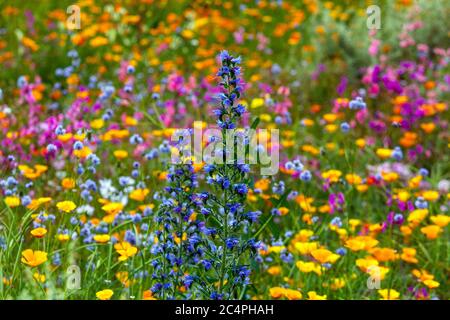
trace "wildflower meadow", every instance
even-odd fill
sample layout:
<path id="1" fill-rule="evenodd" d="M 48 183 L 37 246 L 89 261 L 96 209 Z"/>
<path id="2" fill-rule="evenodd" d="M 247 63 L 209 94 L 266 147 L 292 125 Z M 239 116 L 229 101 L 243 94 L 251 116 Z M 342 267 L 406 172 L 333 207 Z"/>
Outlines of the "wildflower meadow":
<path id="1" fill-rule="evenodd" d="M 292 0 L 227 0 L 21 1 L 0 2 L 0 300 L 449 300 L 450 110 L 450 2 L 435 0 L 350 1 Z"/>

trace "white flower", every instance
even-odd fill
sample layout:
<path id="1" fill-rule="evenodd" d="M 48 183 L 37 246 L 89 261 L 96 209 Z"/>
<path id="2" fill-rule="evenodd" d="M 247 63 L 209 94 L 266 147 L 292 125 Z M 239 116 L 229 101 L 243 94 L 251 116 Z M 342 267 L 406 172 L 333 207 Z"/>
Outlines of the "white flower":
<path id="1" fill-rule="evenodd" d="M 108 199 L 115 193 L 117 192 L 117 190 L 112 184 L 112 180 L 110 179 L 102 179 L 98 182 L 100 183 L 100 187 L 99 189 L 100 193 L 103 198 Z"/>
<path id="2" fill-rule="evenodd" d="M 125 207 L 128 202 L 128 193 L 125 193 L 121 191 L 115 193 L 110 196 L 110 200 L 114 202 L 119 202 L 123 204 Z"/>
<path id="3" fill-rule="evenodd" d="M 450 181 L 448 180 L 442 180 L 438 183 L 437 187 L 439 191 L 439 192 L 444 193 L 448 193 L 450 189 Z"/>
<path id="4" fill-rule="evenodd" d="M 91 206 L 87 204 L 85 205 L 79 206 L 76 210 L 76 211 L 78 214 L 82 214 L 84 213 L 90 216 L 94 213 L 94 208 Z"/>

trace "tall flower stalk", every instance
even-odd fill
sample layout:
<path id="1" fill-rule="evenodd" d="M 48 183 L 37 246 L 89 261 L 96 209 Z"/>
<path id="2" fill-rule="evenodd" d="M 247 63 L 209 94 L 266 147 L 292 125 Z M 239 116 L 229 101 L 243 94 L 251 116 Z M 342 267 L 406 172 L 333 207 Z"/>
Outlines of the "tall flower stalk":
<path id="1" fill-rule="evenodd" d="M 218 125 L 221 129 L 221 136 L 210 140 L 215 146 L 215 162 L 206 165 L 204 169 L 207 184 L 211 186 L 211 192 L 197 192 L 198 186 L 197 176 L 195 172 L 190 151 L 191 132 L 187 130 L 180 135 L 180 139 L 175 147 L 179 155 L 179 163 L 171 165 L 167 178 L 169 184 L 165 189 L 165 195 L 157 213 L 155 220 L 160 227 L 156 234 L 156 241 L 151 251 L 159 257 L 153 263 L 154 270 L 153 277 L 155 283 L 151 290 L 157 296 L 164 299 L 171 298 L 197 298 L 230 299 L 237 298 L 245 292 L 244 288 L 250 281 L 252 256 L 256 254 L 258 244 L 250 235 L 251 225 L 257 222 L 260 212 L 245 212 L 245 205 L 248 189 L 250 167 L 237 158 L 237 150 L 246 142 L 237 126 L 246 108 L 237 102 L 241 95 L 243 87 L 240 77 L 240 58 L 234 58 L 224 50 L 220 56 L 222 64 L 218 74 L 222 91 L 219 95 L 219 107 L 214 111 Z"/>
<path id="2" fill-rule="evenodd" d="M 221 141 L 215 141 L 220 147 L 215 149 L 219 154 L 219 161 L 205 166 L 206 180 L 208 184 L 212 186 L 212 192 L 204 194 L 204 206 L 201 211 L 205 216 L 205 226 L 202 231 L 206 237 L 205 242 L 205 258 L 202 262 L 204 268 L 213 274 L 209 280 L 208 292 L 211 299 L 228 299 L 237 298 L 237 294 L 242 293 L 243 287 L 249 284 L 250 268 L 248 255 L 256 252 L 257 244 L 255 240 L 249 236 L 249 225 L 257 221 L 260 212 L 245 212 L 245 203 L 248 190 L 248 179 L 247 174 L 250 169 L 248 165 L 240 162 L 236 156 L 237 144 L 242 142 L 238 137 L 237 124 L 245 111 L 245 107 L 237 102 L 243 91 L 242 81 L 240 77 L 241 71 L 239 65 L 241 60 L 230 55 L 224 50 L 220 55 L 222 65 L 217 75 L 221 79 L 220 84 L 222 91 L 219 96 L 220 106 L 213 112 L 217 118 L 217 123 L 221 130 Z M 231 142 L 227 137 L 234 137 Z"/>
<path id="3" fill-rule="evenodd" d="M 155 221 L 160 227 L 156 234 L 157 241 L 152 248 L 152 253 L 159 255 L 153 264 L 154 269 L 153 278 L 156 282 L 150 290 L 157 296 L 164 299 L 186 298 L 193 297 L 190 291 L 197 277 L 193 273 L 193 267 L 199 262 L 202 255 L 198 225 L 201 223 L 196 219 L 196 210 L 201 202 L 201 196 L 193 192 L 198 186 L 197 176 L 194 171 L 190 154 L 185 151 L 185 141 L 181 138 L 175 147 L 178 151 L 180 158 L 180 163 L 171 165 L 167 175 L 168 185 L 165 189 L 165 195 L 157 213 Z"/>

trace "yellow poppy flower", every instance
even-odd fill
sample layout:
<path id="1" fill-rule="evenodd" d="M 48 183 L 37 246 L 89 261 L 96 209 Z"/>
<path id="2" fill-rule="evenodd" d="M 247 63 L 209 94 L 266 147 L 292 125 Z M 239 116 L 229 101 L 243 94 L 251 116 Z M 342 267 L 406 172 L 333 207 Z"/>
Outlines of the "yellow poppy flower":
<path id="1" fill-rule="evenodd" d="M 345 177 L 348 183 L 351 184 L 359 185 L 362 181 L 361 177 L 355 174 L 347 174 Z"/>
<path id="2" fill-rule="evenodd" d="M 40 206 L 49 202 L 52 200 L 50 197 L 40 197 L 42 198 L 34 199 L 33 199 L 29 205 L 27 207 L 28 209 L 33 210 L 34 210 L 40 207 Z"/>
<path id="3" fill-rule="evenodd" d="M 58 202 L 56 206 L 57 206 L 58 209 L 67 213 L 71 212 L 72 211 L 77 207 L 74 202 L 70 201 L 61 201 L 63 202 Z"/>
<path id="4" fill-rule="evenodd" d="M 116 243 L 114 246 L 114 247 L 119 255 L 120 255 L 119 260 L 120 261 L 125 261 L 129 258 L 134 256 L 138 251 L 138 249 L 130 244 L 129 242 L 122 242 L 120 243 Z"/>
<path id="5" fill-rule="evenodd" d="M 403 260 L 406 262 L 416 264 L 414 263 L 418 263 L 418 261 L 416 257 L 416 249 L 414 248 L 402 248 L 402 253 L 400 257 Z"/>
<path id="6" fill-rule="evenodd" d="M 122 203 L 116 202 L 110 202 L 112 203 L 108 203 L 103 206 L 102 205 L 102 210 L 106 211 L 107 214 L 111 215 L 115 215 L 118 213 L 123 210 L 124 206 Z"/>
<path id="7" fill-rule="evenodd" d="M 327 299 L 327 295 L 319 295 L 314 291 L 310 291 L 306 294 L 308 294 L 308 300 L 325 300 Z"/>
<path id="8" fill-rule="evenodd" d="M 302 229 L 296 234 L 293 240 L 295 242 L 306 242 L 308 241 L 310 237 L 314 235 L 314 233 L 312 230 L 306 229 Z"/>
<path id="9" fill-rule="evenodd" d="M 342 173 L 341 171 L 337 170 L 329 170 L 322 173 L 322 178 L 329 181 L 329 182 L 334 183 L 338 182 L 340 177 L 341 177 Z"/>
<path id="10" fill-rule="evenodd" d="M 388 248 L 374 248 L 370 250 L 370 252 L 374 257 L 374 258 L 380 262 L 395 261 L 398 257 L 398 255 L 394 249 Z"/>
<path id="11" fill-rule="evenodd" d="M 4 198 L 4 201 L 6 205 L 12 208 L 19 206 L 21 202 L 19 197 L 11 196 L 9 196 Z"/>
<path id="12" fill-rule="evenodd" d="M 433 240 L 437 238 L 442 231 L 441 227 L 440 227 L 437 225 L 429 225 L 420 229 L 421 232 L 426 235 L 427 239 Z"/>
<path id="13" fill-rule="evenodd" d="M 271 287 L 269 291 L 271 297 L 275 299 L 278 299 L 284 297 L 286 292 L 286 289 L 281 287 Z"/>
<path id="14" fill-rule="evenodd" d="M 285 295 L 288 300 L 300 300 L 302 297 L 302 295 L 300 291 L 291 289 L 286 289 L 285 291 Z"/>
<path id="15" fill-rule="evenodd" d="M 318 246 L 317 242 L 298 242 L 293 246 L 303 255 L 310 254 L 311 252 L 312 251 L 317 249 L 318 247 Z"/>
<path id="16" fill-rule="evenodd" d="M 378 244 L 377 240 L 371 237 L 367 236 L 356 236 L 358 237 L 351 238 L 346 241 L 345 246 L 349 248 L 353 251 L 368 250 L 374 247 Z"/>
<path id="17" fill-rule="evenodd" d="M 118 159 L 124 159 L 128 157 L 128 152 L 124 150 L 115 150 L 113 153 L 114 156 Z"/>
<path id="18" fill-rule="evenodd" d="M 137 189 L 132 191 L 129 195 L 130 199 L 132 199 L 136 201 L 144 201 L 145 197 L 148 195 L 149 191 L 149 189 L 145 188 L 147 189 Z"/>
<path id="19" fill-rule="evenodd" d="M 31 232 L 30 232 L 33 237 L 37 238 L 41 238 L 45 236 L 47 232 L 47 229 L 40 227 L 38 228 L 34 228 L 36 229 L 31 230 Z"/>
<path id="20" fill-rule="evenodd" d="M 435 201 L 439 198 L 439 193 L 437 191 L 431 190 L 429 190 L 422 193 L 422 196 L 425 200 L 434 202 Z"/>
<path id="21" fill-rule="evenodd" d="M 260 98 L 256 98 L 252 100 L 250 107 L 253 109 L 255 109 L 260 107 L 264 105 L 264 99 Z"/>
<path id="22" fill-rule="evenodd" d="M 378 148 L 376 151 L 377 156 L 383 159 L 386 159 L 391 157 L 393 151 L 391 149 L 383 148 Z"/>
<path id="23" fill-rule="evenodd" d="M 80 150 L 73 150 L 73 155 L 77 157 L 83 159 L 87 158 L 91 153 L 92 155 L 92 150 L 88 147 L 86 146 L 82 146 L 84 147 Z"/>
<path id="24" fill-rule="evenodd" d="M 69 240 L 70 238 L 68 234 L 59 234 L 58 233 L 57 238 L 60 242 L 64 242 Z"/>
<path id="25" fill-rule="evenodd" d="M 343 278 L 334 278 L 332 281 L 331 285 L 330 283 L 330 288 L 333 290 L 337 290 L 343 288 L 345 286 L 346 282 Z"/>
<path id="26" fill-rule="evenodd" d="M 21 259 L 22 263 L 29 265 L 27 266 L 35 267 L 40 265 L 47 261 L 47 253 L 43 251 L 39 251 L 39 250 L 34 251 L 31 249 L 27 249 L 22 252 L 22 257 Z"/>
<path id="27" fill-rule="evenodd" d="M 37 272 L 36 271 L 33 275 L 33 277 L 37 282 L 44 283 L 46 280 L 46 276 L 43 274 L 41 274 Z"/>
<path id="28" fill-rule="evenodd" d="M 109 289 L 105 289 L 105 290 L 98 291 L 96 294 L 96 297 L 100 300 L 110 300 L 114 293 L 113 291 Z"/>
<path id="29" fill-rule="evenodd" d="M 268 268 L 267 272 L 271 275 L 276 276 L 281 274 L 282 268 L 279 266 L 273 266 L 269 268 Z"/>
<path id="30" fill-rule="evenodd" d="M 146 290 L 145 292 L 144 290 L 143 296 L 143 300 L 155 300 L 157 299 L 153 296 L 153 292 L 150 290 Z"/>
<path id="31" fill-rule="evenodd" d="M 366 272 L 372 267 L 380 265 L 379 264 L 379 263 L 376 259 L 371 256 L 369 256 L 365 258 L 361 258 L 356 260 L 356 264 L 360 269 L 361 271 Z"/>
<path id="32" fill-rule="evenodd" d="M 105 123 L 103 119 L 99 118 L 100 119 L 95 119 L 90 122 L 90 125 L 92 129 L 100 129 L 104 126 L 104 122 Z"/>
<path id="33" fill-rule="evenodd" d="M 432 216 L 431 215 L 430 220 L 436 225 L 440 227 L 446 227 L 450 221 L 450 217 L 445 215 L 440 214 L 440 215 Z"/>
<path id="34" fill-rule="evenodd" d="M 423 282 L 429 289 L 433 289 L 436 288 L 440 286 L 440 283 L 436 281 L 429 279 L 430 280 L 426 280 Z"/>
<path id="35" fill-rule="evenodd" d="M 98 36 L 90 40 L 90 45 L 95 48 L 96 47 L 103 46 L 107 44 L 108 44 L 108 39 L 104 37 L 100 36 Z"/>
<path id="36" fill-rule="evenodd" d="M 428 213 L 428 209 L 416 209 L 410 213 L 407 219 L 407 220 L 409 223 L 410 227 L 414 228 L 417 226 L 425 219 L 429 212 Z"/>
<path id="37" fill-rule="evenodd" d="M 326 249 L 316 249 L 311 252 L 312 257 L 316 260 L 321 264 L 328 263 L 333 263 L 337 261 L 340 257 L 340 256 Z"/>
<path id="38" fill-rule="evenodd" d="M 98 234 L 94 236 L 94 240 L 98 243 L 106 243 L 110 240 L 110 236 L 106 234 Z"/>
<path id="39" fill-rule="evenodd" d="M 297 261 L 296 264 L 297 268 L 302 272 L 307 273 L 313 272 L 317 274 L 317 275 L 321 275 L 321 269 L 319 265 L 313 262 L 309 262 Z"/>
<path id="40" fill-rule="evenodd" d="M 424 269 L 418 270 L 419 269 L 414 269 L 412 272 L 412 273 L 420 282 L 424 282 L 427 280 L 433 280 L 435 276 L 429 273 L 425 270 Z"/>
<path id="41" fill-rule="evenodd" d="M 269 246 L 268 248 L 268 252 L 271 253 L 279 253 L 286 248 L 284 247 L 286 246 Z"/>
<path id="42" fill-rule="evenodd" d="M 393 289 L 379 289 L 378 292 L 382 298 L 380 299 L 383 300 L 396 300 L 399 298 L 400 294 L 400 293 Z"/>
<path id="43" fill-rule="evenodd" d="M 62 187 L 65 189 L 73 189 L 75 186 L 75 180 L 71 178 L 64 178 L 61 183 Z"/>

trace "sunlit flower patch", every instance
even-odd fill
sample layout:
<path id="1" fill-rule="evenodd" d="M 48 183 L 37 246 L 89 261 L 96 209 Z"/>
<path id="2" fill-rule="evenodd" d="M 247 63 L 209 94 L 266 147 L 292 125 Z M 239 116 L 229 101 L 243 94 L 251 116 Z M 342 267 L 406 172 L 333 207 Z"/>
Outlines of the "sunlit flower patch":
<path id="1" fill-rule="evenodd" d="M 0 6 L 0 15 L 5 22 L 0 31 L 0 247 L 0 299 L 86 299 L 97 300 L 224 299 L 331 300 L 335 299 L 418 300 L 449 299 L 448 268 L 450 189 L 450 137 L 449 131 L 450 53 L 448 46 L 448 4 L 444 1 L 388 1 L 382 5 L 382 28 L 371 28 L 367 23 L 366 7 L 358 2 L 310 1 L 166 1 L 134 0 L 112 5 L 95 0 L 78 2 L 80 25 L 68 25 L 68 14 L 63 4 L 44 0 L 38 7 L 26 2 L 11 2 Z M 248 161 L 238 161 L 239 149 Z M 228 141 L 226 135 L 230 130 L 235 136 Z"/>

